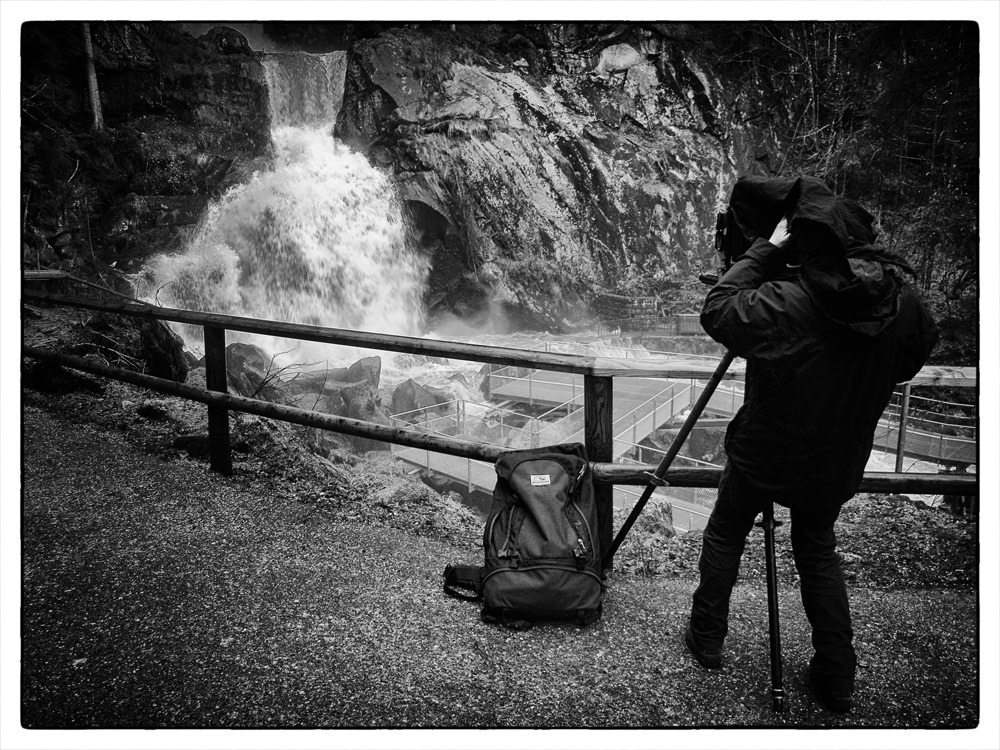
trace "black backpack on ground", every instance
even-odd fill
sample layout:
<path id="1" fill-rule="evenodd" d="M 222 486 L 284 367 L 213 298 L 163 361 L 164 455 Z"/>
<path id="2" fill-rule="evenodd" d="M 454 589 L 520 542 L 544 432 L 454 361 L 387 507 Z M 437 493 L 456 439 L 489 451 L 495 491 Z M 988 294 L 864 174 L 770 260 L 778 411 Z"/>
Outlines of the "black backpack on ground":
<path id="1" fill-rule="evenodd" d="M 584 626 L 600 619 L 604 586 L 593 483 L 584 445 L 573 443 L 502 453 L 496 463 L 497 480 L 484 532 L 485 566 L 448 566 L 445 571 L 444 591 L 459 598 L 482 601 L 481 617 L 484 622 L 499 623 L 515 628 L 528 627 L 535 620 L 574 620 Z"/>

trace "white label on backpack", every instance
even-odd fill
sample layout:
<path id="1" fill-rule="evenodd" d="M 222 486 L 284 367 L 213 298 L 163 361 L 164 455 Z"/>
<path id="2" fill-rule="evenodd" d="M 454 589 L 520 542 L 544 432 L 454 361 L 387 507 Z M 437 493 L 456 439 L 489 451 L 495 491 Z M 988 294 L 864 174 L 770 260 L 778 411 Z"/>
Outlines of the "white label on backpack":
<path id="1" fill-rule="evenodd" d="M 530 476 L 531 486 L 546 486 L 551 484 L 550 474 L 532 474 Z"/>

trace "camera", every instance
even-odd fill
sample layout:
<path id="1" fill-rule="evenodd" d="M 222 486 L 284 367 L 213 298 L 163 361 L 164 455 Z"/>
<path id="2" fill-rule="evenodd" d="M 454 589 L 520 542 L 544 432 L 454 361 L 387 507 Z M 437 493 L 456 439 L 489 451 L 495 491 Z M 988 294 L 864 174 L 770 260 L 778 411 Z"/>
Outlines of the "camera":
<path id="1" fill-rule="evenodd" d="M 699 280 L 708 285 L 714 285 L 718 279 L 751 245 L 736 222 L 735 215 L 730 206 L 726 210 L 717 214 L 716 226 L 714 240 L 715 249 L 721 259 L 721 267 L 717 273 L 704 273 L 699 276 Z"/>

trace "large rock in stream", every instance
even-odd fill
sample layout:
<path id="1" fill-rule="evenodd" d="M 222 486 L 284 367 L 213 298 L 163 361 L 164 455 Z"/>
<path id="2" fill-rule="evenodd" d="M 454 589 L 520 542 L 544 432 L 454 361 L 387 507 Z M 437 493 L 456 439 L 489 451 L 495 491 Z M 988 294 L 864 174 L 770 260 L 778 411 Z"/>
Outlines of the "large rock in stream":
<path id="1" fill-rule="evenodd" d="M 411 379 L 407 379 L 393 390 L 391 404 L 391 413 L 407 421 L 414 423 L 423 421 L 434 415 L 435 409 L 450 400 L 449 394 L 441 389 L 423 385 Z"/>
<path id="2" fill-rule="evenodd" d="M 348 55 L 344 100 L 335 133 L 393 175 L 418 236 L 433 265 L 427 299 L 433 313 L 451 312 L 467 321 L 500 309 L 521 322 L 554 328 L 586 318 L 592 294 L 604 290 L 633 295 L 665 295 L 684 286 L 704 296 L 695 279 L 712 254 L 714 219 L 738 173 L 751 170 L 754 163 L 740 129 L 731 127 L 722 88 L 698 55 L 683 26 L 544 24 L 484 24 L 471 27 L 426 24 L 388 29 L 354 44 Z"/>
<path id="3" fill-rule="evenodd" d="M 383 425 L 390 424 L 389 414 L 382 404 L 380 393 L 381 361 L 379 357 L 365 357 L 347 367 L 304 372 L 299 365 L 283 365 L 273 356 L 255 345 L 237 342 L 226 346 L 227 372 L 227 384 L 231 391 L 243 396 Z M 389 451 L 388 443 L 344 435 L 343 440 L 362 451 Z M 195 384 L 203 386 L 205 362 L 203 358 L 196 363 Z"/>

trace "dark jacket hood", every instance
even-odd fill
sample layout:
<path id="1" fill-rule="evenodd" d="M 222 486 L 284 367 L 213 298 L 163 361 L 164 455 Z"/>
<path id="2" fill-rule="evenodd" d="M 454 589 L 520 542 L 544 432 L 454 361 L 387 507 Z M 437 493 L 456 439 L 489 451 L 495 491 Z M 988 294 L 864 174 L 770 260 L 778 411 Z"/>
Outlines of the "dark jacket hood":
<path id="1" fill-rule="evenodd" d="M 905 261 L 875 244 L 872 215 L 852 200 L 835 194 L 820 180 L 812 177 L 778 178 L 741 177 L 734 186 L 730 202 L 736 221 L 748 240 L 770 236 L 774 228 L 784 216 L 788 216 L 792 237 L 808 232 L 810 245 L 801 272 L 805 285 L 829 318 L 862 335 L 876 335 L 892 322 L 898 310 L 898 295 L 901 283 L 896 274 L 897 268 L 912 274 L 912 270 Z"/>

